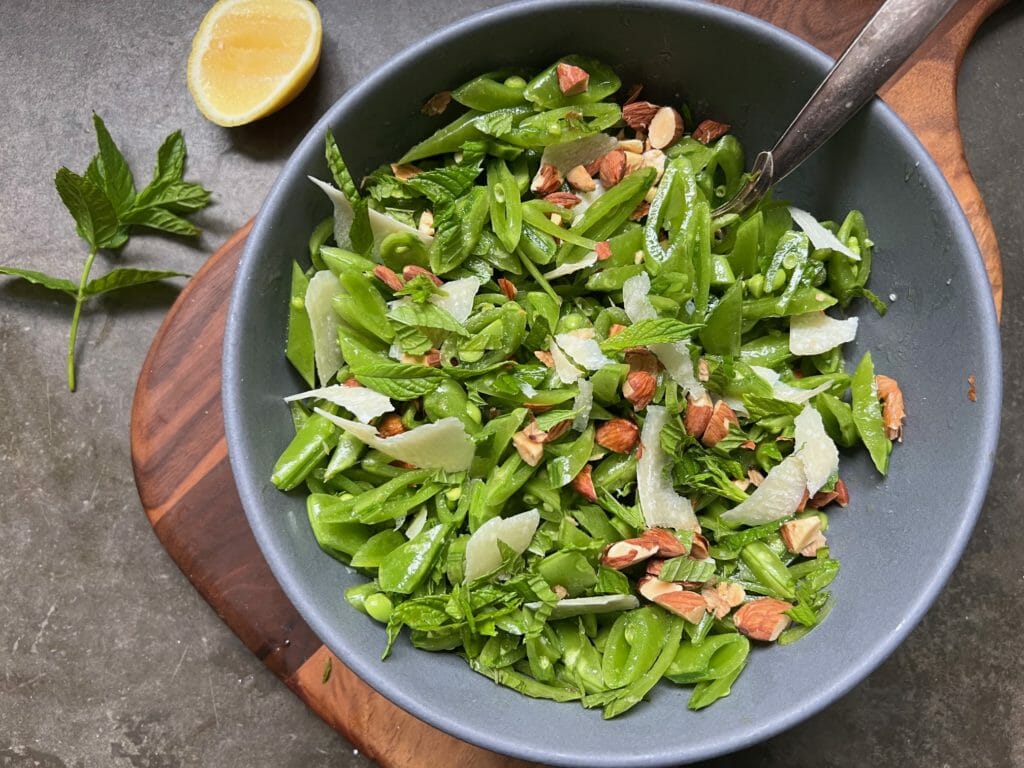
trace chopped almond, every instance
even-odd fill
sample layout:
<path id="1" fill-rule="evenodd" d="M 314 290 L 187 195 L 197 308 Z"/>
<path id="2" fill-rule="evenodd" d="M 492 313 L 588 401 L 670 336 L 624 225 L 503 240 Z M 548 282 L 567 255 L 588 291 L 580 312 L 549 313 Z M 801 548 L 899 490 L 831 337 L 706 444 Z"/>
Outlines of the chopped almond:
<path id="1" fill-rule="evenodd" d="M 785 612 L 793 608 L 792 604 L 772 598 L 760 598 L 747 603 L 738 609 L 734 617 L 734 623 L 737 630 L 751 639 L 769 642 L 774 642 L 779 636 L 790 624 L 790 619 Z"/>
<path id="2" fill-rule="evenodd" d="M 602 157 L 599 168 L 600 180 L 606 189 L 613 187 L 621 181 L 626 174 L 627 168 L 627 164 L 625 153 L 617 149 L 609 152 Z"/>
<path id="3" fill-rule="evenodd" d="M 750 468 L 747 472 L 748 478 L 755 487 L 759 487 L 765 479 L 764 475 L 756 468 Z"/>
<path id="4" fill-rule="evenodd" d="M 796 508 L 796 513 L 800 513 L 804 511 L 810 499 L 809 493 L 805 487 L 802 495 L 800 500 Z"/>
<path id="5" fill-rule="evenodd" d="M 612 251 L 608 240 L 600 241 L 595 244 L 595 252 L 599 261 L 606 260 L 612 256 Z"/>
<path id="6" fill-rule="evenodd" d="M 421 169 L 415 165 L 409 164 L 391 164 L 390 167 L 394 176 L 398 179 L 405 181 L 410 179 L 421 173 Z"/>
<path id="7" fill-rule="evenodd" d="M 648 127 L 648 142 L 653 149 L 663 149 L 674 143 L 682 136 L 684 128 L 683 120 L 679 112 L 670 107 L 662 107 L 652 118 Z"/>
<path id="8" fill-rule="evenodd" d="M 404 281 L 393 270 L 383 265 L 376 265 L 373 270 L 373 274 L 392 291 L 400 291 L 404 286 Z"/>
<path id="9" fill-rule="evenodd" d="M 596 190 L 596 184 L 591 174 L 584 165 L 579 165 L 572 168 L 566 175 L 566 179 L 571 187 L 577 191 L 588 192 Z"/>
<path id="10" fill-rule="evenodd" d="M 550 443 L 556 441 L 568 432 L 572 425 L 572 419 L 567 419 L 557 423 L 548 430 L 547 431 L 543 443 Z"/>
<path id="11" fill-rule="evenodd" d="M 634 172 L 643 166 L 643 157 L 641 153 L 634 152 L 623 150 L 623 153 L 626 160 L 626 176 Z"/>
<path id="12" fill-rule="evenodd" d="M 624 107 L 629 105 L 637 100 L 643 89 L 643 84 L 635 84 L 629 88 L 626 99 L 623 103 Z"/>
<path id="13" fill-rule="evenodd" d="M 821 491 L 817 492 L 808 502 L 809 506 L 815 509 L 823 509 L 838 497 L 838 494 L 834 490 L 829 492 Z"/>
<path id="14" fill-rule="evenodd" d="M 807 517 L 791 520 L 781 526 L 779 530 L 780 535 L 788 551 L 798 553 L 809 545 L 821 531 L 821 520 L 816 514 Z"/>
<path id="15" fill-rule="evenodd" d="M 497 283 L 503 295 L 510 300 L 514 300 L 517 296 L 517 288 L 509 279 L 501 277 L 497 279 Z"/>
<path id="16" fill-rule="evenodd" d="M 692 541 L 689 555 L 691 559 L 703 561 L 707 559 L 709 554 L 709 542 L 701 533 L 694 533 Z"/>
<path id="17" fill-rule="evenodd" d="M 804 548 L 800 550 L 800 554 L 805 557 L 814 557 L 820 548 L 827 546 L 826 536 L 820 531 Z"/>
<path id="18" fill-rule="evenodd" d="M 591 475 L 593 470 L 591 466 L 588 462 L 571 482 L 571 487 L 588 501 L 597 502 L 597 496 Z"/>
<path id="19" fill-rule="evenodd" d="M 556 73 L 560 89 L 564 95 L 570 96 L 582 94 L 588 89 L 589 83 L 589 75 L 583 68 L 563 62 L 559 62 L 556 67 Z"/>
<path id="20" fill-rule="evenodd" d="M 554 359 L 550 352 L 543 350 L 537 350 L 533 352 L 535 357 L 548 368 L 554 368 Z"/>
<path id="21" fill-rule="evenodd" d="M 430 97 L 424 104 L 420 111 L 425 115 L 430 116 L 436 116 L 442 114 L 447 108 L 452 100 L 452 96 L 451 92 L 446 90 L 437 93 Z"/>
<path id="22" fill-rule="evenodd" d="M 641 160 L 642 167 L 650 167 L 656 169 L 656 174 L 654 183 L 656 186 L 663 176 L 667 160 L 666 154 L 658 149 L 651 149 L 642 153 Z M 657 189 L 653 185 L 651 189 Z"/>
<path id="23" fill-rule="evenodd" d="M 620 570 L 653 557 L 657 552 L 657 546 L 641 538 L 635 538 L 612 543 L 605 550 L 601 559 L 601 564 L 612 569 Z"/>
<path id="24" fill-rule="evenodd" d="M 662 559 L 653 558 L 648 561 L 645 569 L 647 574 L 653 576 L 659 576 L 666 560 Z"/>
<path id="25" fill-rule="evenodd" d="M 623 396 L 631 402 L 635 411 L 640 411 L 646 408 L 653 399 L 657 384 L 656 378 L 651 374 L 645 371 L 635 371 L 628 374 L 626 381 L 623 385 Z"/>
<path id="26" fill-rule="evenodd" d="M 651 122 L 660 109 L 658 106 L 646 101 L 634 101 L 623 106 L 622 111 L 622 118 L 631 129 L 638 130 L 642 130 L 646 131 Z"/>
<path id="27" fill-rule="evenodd" d="M 570 209 L 579 204 L 582 200 L 578 196 L 570 192 L 562 192 L 561 191 L 551 193 L 545 196 L 544 200 L 559 206 Z"/>
<path id="28" fill-rule="evenodd" d="M 698 593 L 686 590 L 681 583 L 669 582 L 663 582 L 657 578 L 649 576 L 645 576 L 638 581 L 638 590 L 643 597 L 694 624 L 699 623 L 707 612 L 707 606 L 702 596 Z"/>
<path id="29" fill-rule="evenodd" d="M 651 204 L 644 199 L 630 215 L 630 219 L 633 221 L 640 221 L 647 216 L 650 210 Z"/>
<path id="30" fill-rule="evenodd" d="M 635 139 L 625 139 L 618 142 L 618 148 L 629 154 L 630 153 L 641 155 L 644 151 L 644 144 L 642 141 Z"/>
<path id="31" fill-rule="evenodd" d="M 687 406 L 684 417 L 684 428 L 688 434 L 699 439 L 704 435 L 714 411 L 714 405 L 709 395 L 705 392 L 695 399 L 691 395 L 687 395 Z"/>
<path id="32" fill-rule="evenodd" d="M 736 414 L 724 400 L 719 400 L 715 405 L 710 419 L 702 437 L 703 444 L 709 448 L 714 446 L 728 434 L 731 424 L 739 424 Z"/>
<path id="33" fill-rule="evenodd" d="M 708 611 L 714 614 L 716 618 L 721 619 L 730 612 L 733 608 L 742 604 L 746 596 L 744 589 L 739 585 L 733 582 L 724 581 L 714 585 L 707 585 L 702 589 L 701 594 L 705 601 Z"/>
<path id="34" fill-rule="evenodd" d="M 429 270 L 420 266 L 412 264 L 407 264 L 403 269 L 403 276 L 406 281 L 410 281 L 416 277 L 422 275 L 427 277 L 438 287 L 443 286 L 443 281 Z"/>
<path id="35" fill-rule="evenodd" d="M 839 479 L 836 483 L 835 488 L 835 492 L 837 493 L 836 502 L 842 507 L 847 507 L 849 503 L 849 493 L 848 488 L 843 480 Z"/>
<path id="36" fill-rule="evenodd" d="M 701 122 L 694 130 L 692 136 L 697 141 L 706 145 L 726 134 L 730 129 L 730 125 L 713 120 L 708 119 Z"/>
<path id="37" fill-rule="evenodd" d="M 882 375 L 876 375 L 875 380 L 879 397 L 883 402 L 882 414 L 886 435 L 890 440 L 902 441 L 903 422 L 905 418 L 904 398 L 898 383 L 892 378 Z"/>
<path id="38" fill-rule="evenodd" d="M 424 210 L 421 214 L 419 219 L 417 228 L 420 233 L 432 237 L 434 234 L 434 218 L 431 210 Z"/>
<path id="39" fill-rule="evenodd" d="M 976 378 L 974 374 L 967 376 L 968 386 L 968 399 L 972 402 L 977 402 Z"/>
<path id="40" fill-rule="evenodd" d="M 648 528 L 641 534 L 640 538 L 657 545 L 658 549 L 658 554 L 666 558 L 679 557 L 687 554 L 690 551 L 669 531 L 662 528 Z"/>
<path id="41" fill-rule="evenodd" d="M 645 347 L 637 347 L 626 350 L 624 357 L 626 362 L 630 367 L 630 372 L 641 371 L 648 373 L 656 377 L 660 369 L 660 364 L 655 354 Z"/>
<path id="42" fill-rule="evenodd" d="M 349 377 L 343 382 L 343 386 L 348 387 L 358 387 L 362 386 L 360 382 L 354 377 Z"/>
<path id="43" fill-rule="evenodd" d="M 547 435 L 536 427 L 536 422 L 531 422 L 527 427 L 513 435 L 512 442 L 522 460 L 530 466 L 535 467 L 539 464 L 543 456 L 544 447 L 543 438 Z"/>
<path id="44" fill-rule="evenodd" d="M 399 415 L 392 413 L 383 416 L 380 421 L 377 427 L 377 432 L 381 437 L 386 438 L 404 433 L 406 429 Z"/>
<path id="45" fill-rule="evenodd" d="M 603 158 L 598 158 L 586 164 L 583 167 L 586 172 L 592 177 L 599 175 L 600 165 Z"/>
<path id="46" fill-rule="evenodd" d="M 613 323 L 609 328 L 608 333 L 608 337 L 610 338 L 619 334 L 626 330 L 627 326 L 621 324 Z"/>
<path id="47" fill-rule="evenodd" d="M 555 166 L 548 164 L 542 164 L 532 182 L 530 190 L 539 196 L 545 196 L 557 191 L 561 188 L 563 181 L 562 177 Z"/>
<path id="48" fill-rule="evenodd" d="M 629 453 L 637 444 L 639 437 L 639 429 L 635 423 L 625 418 L 616 418 L 605 422 L 598 427 L 595 434 L 595 440 L 597 444 L 611 451 L 618 453 Z"/>

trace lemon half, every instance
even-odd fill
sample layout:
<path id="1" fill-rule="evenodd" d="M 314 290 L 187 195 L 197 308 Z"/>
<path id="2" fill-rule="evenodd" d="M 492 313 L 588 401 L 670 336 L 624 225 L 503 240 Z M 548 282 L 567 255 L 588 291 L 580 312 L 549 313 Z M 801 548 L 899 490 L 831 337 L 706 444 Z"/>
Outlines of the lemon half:
<path id="1" fill-rule="evenodd" d="M 200 111 L 212 122 L 227 127 L 243 125 L 271 114 L 293 100 L 310 80 L 319 62 L 322 37 L 322 26 L 319 12 L 310 0 L 219 0 L 206 14 L 194 38 L 187 68 L 188 87 Z"/>

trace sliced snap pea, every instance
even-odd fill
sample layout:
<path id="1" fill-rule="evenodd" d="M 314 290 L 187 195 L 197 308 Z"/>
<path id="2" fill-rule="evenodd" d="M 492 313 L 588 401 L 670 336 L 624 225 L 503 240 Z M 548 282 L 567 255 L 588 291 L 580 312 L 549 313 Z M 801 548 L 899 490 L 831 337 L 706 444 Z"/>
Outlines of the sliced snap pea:
<path id="1" fill-rule="evenodd" d="M 527 85 L 523 94 L 526 99 L 546 109 L 598 102 L 615 93 L 621 85 L 621 81 L 611 67 L 595 59 L 576 55 L 570 55 L 562 58 L 533 78 Z M 589 77 L 587 89 L 578 94 L 565 95 L 560 88 L 557 70 L 559 62 L 586 70 Z"/>
<path id="2" fill-rule="evenodd" d="M 310 319 L 305 307 L 305 296 L 309 281 L 297 262 L 293 262 L 291 289 L 287 330 L 286 356 L 310 387 L 315 387 L 315 367 L 312 329 Z"/>
<path id="3" fill-rule="evenodd" d="M 423 531 L 411 540 L 391 551 L 381 562 L 378 572 L 378 582 L 382 591 L 406 594 L 413 593 L 429 572 L 444 543 L 444 538 L 448 528 L 441 523 Z"/>
<path id="4" fill-rule="evenodd" d="M 873 364 L 870 352 L 866 352 L 854 373 L 851 384 L 853 421 L 861 440 L 867 449 L 878 472 L 883 475 L 887 473 L 892 444 L 885 433 Z"/>

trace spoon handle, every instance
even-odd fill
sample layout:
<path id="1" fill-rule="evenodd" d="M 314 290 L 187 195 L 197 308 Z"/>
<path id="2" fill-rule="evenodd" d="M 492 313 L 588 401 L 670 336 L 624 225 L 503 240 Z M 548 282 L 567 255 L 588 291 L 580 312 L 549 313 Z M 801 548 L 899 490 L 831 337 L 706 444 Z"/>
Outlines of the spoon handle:
<path id="1" fill-rule="evenodd" d="M 772 183 L 778 183 L 838 131 L 876 92 L 911 55 L 958 0 L 886 0 L 846 50 L 771 151 L 772 159 Z"/>

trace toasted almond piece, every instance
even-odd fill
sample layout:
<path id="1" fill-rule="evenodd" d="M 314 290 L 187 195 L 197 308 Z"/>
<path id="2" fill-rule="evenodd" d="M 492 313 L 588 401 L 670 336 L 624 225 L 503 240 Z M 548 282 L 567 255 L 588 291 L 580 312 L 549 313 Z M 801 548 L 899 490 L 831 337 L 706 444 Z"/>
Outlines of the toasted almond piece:
<path id="1" fill-rule="evenodd" d="M 390 437 L 407 432 L 399 414 L 391 413 L 383 415 L 377 427 L 377 431 L 380 436 L 384 438 Z"/>
<path id="2" fill-rule="evenodd" d="M 749 478 L 740 478 L 738 479 L 732 480 L 732 484 L 740 490 L 745 492 L 748 488 L 750 486 L 750 482 Z"/>
<path id="3" fill-rule="evenodd" d="M 599 175 L 600 165 L 603 158 L 598 158 L 588 163 L 583 166 L 585 171 L 592 177 Z"/>
<path id="4" fill-rule="evenodd" d="M 829 492 L 821 491 L 817 492 L 808 502 L 811 507 L 815 509 L 823 509 L 838 498 L 838 493 L 834 490 Z"/>
<path id="5" fill-rule="evenodd" d="M 847 507 L 849 503 L 849 493 L 848 488 L 842 479 L 838 479 L 835 486 L 835 492 L 837 493 L 836 502 L 842 507 Z"/>
<path id="6" fill-rule="evenodd" d="M 701 594 L 707 605 L 709 612 L 713 613 L 719 620 L 729 613 L 731 609 L 742 604 L 746 596 L 745 592 L 742 587 L 733 582 L 724 581 L 713 585 L 706 585 L 702 590 Z"/>
<path id="7" fill-rule="evenodd" d="M 644 151 L 644 142 L 636 139 L 625 139 L 618 142 L 618 149 L 620 149 L 627 153 L 642 154 Z"/>
<path id="8" fill-rule="evenodd" d="M 550 443 L 555 441 L 567 433 L 573 423 L 571 419 L 567 419 L 557 423 L 546 432 L 544 443 Z"/>
<path id="9" fill-rule="evenodd" d="M 967 377 L 968 385 L 968 399 L 972 402 L 977 402 L 976 376 L 972 374 Z"/>
<path id="10" fill-rule="evenodd" d="M 350 387 L 358 387 L 362 386 L 360 382 L 354 377 L 350 377 L 343 382 L 343 386 Z"/>
<path id="11" fill-rule="evenodd" d="M 536 433 L 541 431 L 536 429 L 535 422 L 531 422 L 531 424 L 525 429 L 515 433 L 512 439 L 513 444 L 522 460 L 530 466 L 535 467 L 539 464 L 543 456 L 544 449 L 542 440 L 535 440 L 529 431 L 532 425 Z"/>
<path id="12" fill-rule="evenodd" d="M 631 128 L 635 130 L 647 130 L 651 122 L 660 109 L 658 106 L 646 101 L 634 101 L 623 106 L 622 111 L 622 117 L 624 121 Z"/>
<path id="13" fill-rule="evenodd" d="M 570 209 L 581 203 L 581 198 L 570 192 L 564 192 L 560 191 L 551 193 L 545 196 L 544 200 L 559 206 Z"/>
<path id="14" fill-rule="evenodd" d="M 800 513 L 804 511 L 810 499 L 810 495 L 806 488 L 805 488 L 796 508 L 796 513 Z"/>
<path id="15" fill-rule="evenodd" d="M 689 554 L 691 559 L 703 561 L 707 559 L 709 554 L 709 542 L 701 533 L 694 533 Z"/>
<path id="16" fill-rule="evenodd" d="M 531 183 L 531 191 L 539 196 L 545 196 L 559 190 L 562 185 L 563 181 L 562 177 L 555 166 L 550 164 L 542 164 Z"/>
<path id="17" fill-rule="evenodd" d="M 497 283 L 503 295 L 510 300 L 514 300 L 517 295 L 517 288 L 509 279 L 501 277 L 497 279 Z"/>
<path id="18" fill-rule="evenodd" d="M 641 538 L 657 545 L 659 555 L 668 558 L 683 556 L 687 554 L 689 550 L 669 531 L 664 528 L 647 528 L 641 535 Z"/>
<path id="19" fill-rule="evenodd" d="M 376 265 L 373 270 L 373 275 L 392 291 L 400 291 L 404 286 L 404 281 L 393 270 L 383 265 Z"/>
<path id="20" fill-rule="evenodd" d="M 595 252 L 599 261 L 606 260 L 612 256 L 612 251 L 609 242 L 605 240 L 606 241 L 600 241 L 595 244 Z"/>
<path id="21" fill-rule="evenodd" d="M 614 323 L 609 327 L 608 334 L 608 339 L 619 334 L 626 330 L 627 326 L 618 323 Z"/>
<path id="22" fill-rule="evenodd" d="M 431 116 L 436 116 L 442 114 L 447 108 L 452 100 L 452 95 L 451 91 L 444 90 L 437 93 L 430 97 L 422 106 L 421 111 L 424 115 Z"/>
<path id="23" fill-rule="evenodd" d="M 714 411 L 714 404 L 711 397 L 704 391 L 696 399 L 691 395 L 687 395 L 687 405 L 684 417 L 684 428 L 688 434 L 699 439 L 704 435 Z"/>
<path id="24" fill-rule="evenodd" d="M 700 357 L 698 361 L 697 372 L 698 381 L 702 382 L 706 382 L 710 380 L 710 369 L 709 364 L 706 358 Z"/>
<path id="25" fill-rule="evenodd" d="M 618 453 L 629 453 L 635 446 L 639 438 L 639 429 L 635 423 L 628 419 L 622 418 L 615 418 L 601 424 L 596 430 L 595 437 L 597 444 L 611 451 Z"/>
<path id="26" fill-rule="evenodd" d="M 726 134 L 730 129 L 730 125 L 713 120 L 708 119 L 701 122 L 694 130 L 692 136 L 697 141 L 706 145 Z"/>
<path id="27" fill-rule="evenodd" d="M 419 219 L 417 228 L 420 233 L 431 237 L 435 234 L 434 225 L 434 218 L 432 213 L 429 209 L 422 212 Z"/>
<path id="28" fill-rule="evenodd" d="M 905 418 L 905 411 L 903 394 L 897 382 L 888 376 L 876 375 L 875 380 L 879 397 L 883 402 L 882 414 L 886 435 L 890 440 L 902 441 L 903 422 Z"/>
<path id="29" fill-rule="evenodd" d="M 526 402 L 523 405 L 534 414 L 547 412 L 551 410 L 555 407 L 549 404 L 545 404 Z"/>
<path id="30" fill-rule="evenodd" d="M 592 471 L 591 465 L 587 463 L 571 482 L 571 487 L 588 501 L 597 502 L 597 496 L 591 475 Z"/>
<path id="31" fill-rule="evenodd" d="M 626 381 L 623 385 L 623 396 L 631 402 L 635 411 L 640 411 L 646 408 L 653 399 L 657 384 L 656 377 L 645 371 L 635 371 L 628 374 Z"/>
<path id="32" fill-rule="evenodd" d="M 636 347 L 626 350 L 624 357 L 626 362 L 630 367 L 630 372 L 639 371 L 646 372 L 656 377 L 660 369 L 660 364 L 657 357 L 650 350 L 645 347 Z"/>
<path id="33" fill-rule="evenodd" d="M 566 179 L 572 188 L 578 191 L 587 192 L 596 190 L 596 184 L 591 174 L 584 165 L 578 165 L 569 170 L 566 175 Z"/>
<path id="34" fill-rule="evenodd" d="M 443 286 L 443 281 L 429 270 L 418 265 L 408 264 L 403 269 L 403 276 L 406 281 L 410 281 L 416 277 L 422 275 L 427 277 L 438 287 Z"/>
<path id="35" fill-rule="evenodd" d="M 800 554 L 805 557 L 814 557 L 820 548 L 828 545 L 824 533 L 818 532 L 814 538 L 802 549 L 800 550 Z"/>
<path id="36" fill-rule="evenodd" d="M 653 149 L 664 149 L 678 140 L 682 135 L 684 129 L 683 120 L 679 112 L 670 107 L 662 107 L 652 118 L 648 127 L 648 142 Z"/>
<path id="37" fill-rule="evenodd" d="M 640 538 L 635 538 L 612 543 L 607 547 L 602 555 L 601 564 L 607 567 L 617 570 L 621 570 L 635 564 L 644 561 L 658 553 L 657 547 Z"/>
<path id="38" fill-rule="evenodd" d="M 739 445 L 739 448 L 746 450 L 750 450 L 752 451 L 757 449 L 757 443 L 751 440 L 747 440 Z"/>
<path id="39" fill-rule="evenodd" d="M 698 624 L 707 612 L 707 607 L 703 597 L 698 593 L 686 590 L 681 584 L 670 582 L 663 582 L 656 578 L 647 575 L 638 581 L 638 590 L 643 597 L 694 624 Z"/>
<path id="40" fill-rule="evenodd" d="M 640 221 L 649 214 L 651 204 L 644 199 L 631 214 L 629 218 L 633 221 Z"/>
<path id="41" fill-rule="evenodd" d="M 780 535 L 788 551 L 797 553 L 806 548 L 821 530 L 821 520 L 816 514 L 807 517 L 791 520 L 781 526 L 779 530 Z"/>
<path id="42" fill-rule="evenodd" d="M 756 468 L 750 468 L 747 472 L 748 478 L 755 487 L 759 487 L 765 479 L 764 475 Z"/>
<path id="43" fill-rule="evenodd" d="M 736 414 L 724 400 L 720 400 L 716 404 L 702 438 L 703 444 L 707 447 L 712 447 L 722 440 L 728 433 L 731 424 L 739 424 Z"/>
<path id="44" fill-rule="evenodd" d="M 644 167 L 650 167 L 656 169 L 655 185 L 660 181 L 663 175 L 667 159 L 666 155 L 659 149 L 650 149 L 643 152 L 641 156 L 641 165 Z"/>
<path id="45" fill-rule="evenodd" d="M 554 368 L 554 362 L 552 354 L 545 350 L 537 350 L 533 352 L 535 357 L 548 368 Z"/>
<path id="46" fill-rule="evenodd" d="M 652 203 L 657 196 L 659 189 L 657 186 L 651 186 L 645 194 L 644 199 L 645 202 Z"/>
<path id="47" fill-rule="evenodd" d="M 432 348 L 424 355 L 422 364 L 432 367 L 440 367 L 440 349 Z"/>
<path id="48" fill-rule="evenodd" d="M 580 67 L 563 62 L 559 62 L 556 67 L 556 73 L 560 89 L 564 95 L 570 96 L 582 94 L 588 89 L 589 83 L 589 73 Z"/>
<path id="49" fill-rule="evenodd" d="M 790 618 L 784 614 L 794 606 L 786 602 L 772 598 L 760 598 L 749 602 L 738 609 L 733 618 L 737 630 L 751 639 L 770 642 L 774 642 L 779 636 L 790 624 Z"/>
<path id="50" fill-rule="evenodd" d="M 626 161 L 626 176 L 641 168 L 643 165 L 643 157 L 642 153 L 622 150 Z"/>
<path id="51" fill-rule="evenodd" d="M 599 174 L 601 182 L 606 189 L 610 188 L 619 183 L 626 174 L 627 168 L 627 164 L 625 153 L 620 150 L 613 150 L 604 155 L 601 159 L 599 169 Z"/>
<path id="52" fill-rule="evenodd" d="M 647 574 L 653 576 L 659 576 L 663 568 L 665 561 L 664 559 L 652 558 L 647 561 L 647 564 L 645 569 Z"/>
<path id="53" fill-rule="evenodd" d="M 405 181 L 410 179 L 421 173 L 421 169 L 415 165 L 411 164 L 391 164 L 390 167 L 393 174 L 397 179 Z"/>

